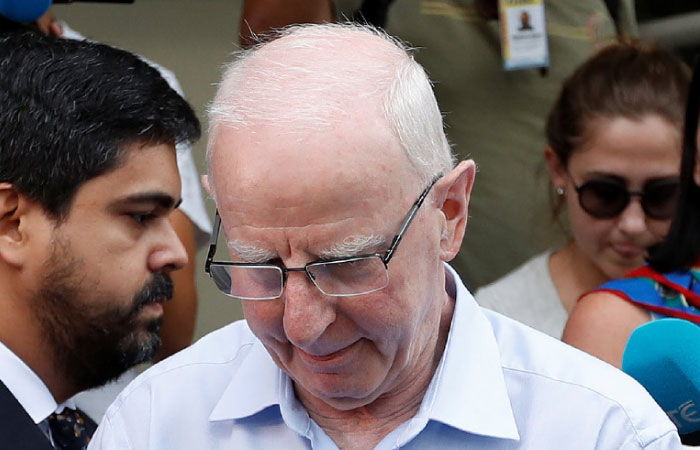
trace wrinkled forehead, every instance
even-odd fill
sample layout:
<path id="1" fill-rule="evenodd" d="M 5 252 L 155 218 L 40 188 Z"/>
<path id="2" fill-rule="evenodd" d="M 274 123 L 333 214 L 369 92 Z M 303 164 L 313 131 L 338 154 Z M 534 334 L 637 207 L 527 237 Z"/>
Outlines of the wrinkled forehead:
<path id="1" fill-rule="evenodd" d="M 225 76 L 214 103 L 222 108 L 211 112 L 217 126 L 212 131 L 209 147 L 209 159 L 215 197 L 223 218 L 231 211 L 242 209 L 240 205 L 248 205 L 247 211 L 262 211 L 261 205 L 286 212 L 279 217 L 293 221 L 302 210 L 314 213 L 345 208 L 380 207 L 379 199 L 399 198 L 404 184 L 411 184 L 412 169 L 394 126 L 387 117 L 385 106 L 398 70 L 410 61 L 408 55 L 391 41 L 368 32 L 349 29 L 309 27 L 264 45 Z"/>
<path id="2" fill-rule="evenodd" d="M 413 192 L 419 181 L 399 143 L 391 131 L 379 123 L 368 120 L 361 120 L 356 123 L 340 124 L 336 127 L 294 136 L 279 134 L 276 126 L 261 126 L 242 129 L 223 127 L 218 130 L 210 161 L 215 199 L 223 217 L 240 214 L 242 223 L 253 224 L 255 214 L 262 212 L 269 218 L 273 211 L 282 226 L 304 226 L 312 215 L 317 221 L 341 211 L 365 212 L 391 209 L 403 196 Z"/>

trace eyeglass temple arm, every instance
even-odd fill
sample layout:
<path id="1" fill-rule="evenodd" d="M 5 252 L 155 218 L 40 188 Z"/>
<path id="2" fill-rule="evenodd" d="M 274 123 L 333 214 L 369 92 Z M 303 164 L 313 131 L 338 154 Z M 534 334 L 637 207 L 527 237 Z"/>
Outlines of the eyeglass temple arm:
<path id="1" fill-rule="evenodd" d="M 213 228 L 213 232 L 210 238 L 210 244 L 205 264 L 205 272 L 210 275 L 210 266 L 216 251 L 221 219 L 217 209 L 216 208 Z"/>
<path id="2" fill-rule="evenodd" d="M 402 224 L 399 231 L 394 238 L 384 257 L 383 261 L 385 265 L 389 262 L 403 237 L 406 230 L 414 218 L 423 202 L 434 185 L 442 176 L 442 174 L 437 174 L 432 180 L 428 186 L 424 190 L 419 197 L 414 203 Z"/>

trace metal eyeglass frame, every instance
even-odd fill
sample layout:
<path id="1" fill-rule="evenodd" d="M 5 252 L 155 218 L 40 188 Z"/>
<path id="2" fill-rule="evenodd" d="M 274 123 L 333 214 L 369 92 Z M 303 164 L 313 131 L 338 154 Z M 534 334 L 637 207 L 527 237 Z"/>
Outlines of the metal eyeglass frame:
<path id="1" fill-rule="evenodd" d="M 251 299 L 247 299 L 253 301 L 279 298 L 284 291 L 289 272 L 304 272 L 317 289 L 325 295 L 339 297 L 346 297 L 371 293 L 382 289 L 386 286 L 365 292 L 349 294 L 326 294 L 316 283 L 314 275 L 309 271 L 309 267 L 320 264 L 333 264 L 356 261 L 362 259 L 379 257 L 384 265 L 386 271 L 388 268 L 388 264 L 407 230 L 431 189 L 443 175 L 438 173 L 431 181 L 411 207 L 403 221 L 399 230 L 392 240 L 388 250 L 384 254 L 376 253 L 326 260 L 316 260 L 308 263 L 302 267 L 290 268 L 272 264 L 248 263 L 238 263 L 230 261 L 214 261 L 213 258 L 216 252 L 221 220 L 217 209 L 215 213 L 213 231 L 204 269 L 207 274 L 213 278 L 210 268 L 212 264 L 236 267 L 274 267 L 280 269 L 283 275 L 281 290 L 279 296 Z M 234 298 L 238 297 L 226 294 Z"/>

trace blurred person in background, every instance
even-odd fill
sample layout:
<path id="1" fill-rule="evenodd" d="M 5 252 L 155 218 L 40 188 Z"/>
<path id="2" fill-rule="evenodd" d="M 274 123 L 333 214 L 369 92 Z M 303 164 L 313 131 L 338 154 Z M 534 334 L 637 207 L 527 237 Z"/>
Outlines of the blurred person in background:
<path id="1" fill-rule="evenodd" d="M 700 70 L 696 67 L 687 106 L 683 136 L 683 150 L 680 181 L 680 200 L 671 228 L 665 240 L 651 250 L 647 265 L 627 274 L 624 278 L 607 283 L 581 298 L 571 314 L 564 333 L 563 340 L 618 367 L 622 363 L 624 349 L 633 330 L 650 321 L 665 317 L 674 317 L 689 320 L 700 325 L 700 157 L 698 153 L 698 121 L 700 106 Z M 673 342 L 668 345 L 697 345 L 692 342 Z"/>
<path id="2" fill-rule="evenodd" d="M 477 291 L 475 295 L 480 305 L 502 313 L 560 339 L 568 317 L 580 296 L 608 280 L 616 278 L 643 264 L 648 248 L 658 243 L 668 231 L 677 201 L 683 115 L 690 76 L 689 69 L 672 53 L 637 43 L 609 45 L 590 58 L 566 80 L 547 120 L 547 144 L 545 155 L 554 192 L 552 220 L 563 225 L 558 216 L 564 210 L 572 239 L 562 247 L 536 256 L 505 277 Z"/>

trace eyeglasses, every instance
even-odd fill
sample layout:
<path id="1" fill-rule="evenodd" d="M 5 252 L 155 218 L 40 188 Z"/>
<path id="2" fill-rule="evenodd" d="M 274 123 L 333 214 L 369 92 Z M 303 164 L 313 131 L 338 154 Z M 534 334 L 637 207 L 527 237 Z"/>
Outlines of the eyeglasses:
<path id="1" fill-rule="evenodd" d="M 378 291 L 388 286 L 388 264 L 412 221 L 433 186 L 442 175 L 440 174 L 433 179 L 416 200 L 405 217 L 398 232 L 394 237 L 388 250 L 382 254 L 376 253 L 336 259 L 312 261 L 302 267 L 290 268 L 273 264 L 239 263 L 228 261 L 214 261 L 221 220 L 217 209 L 215 217 L 214 229 L 204 270 L 213 280 L 218 289 L 227 296 L 245 300 L 269 300 L 279 298 L 282 294 L 289 272 L 304 272 L 311 282 L 325 295 L 337 297 L 358 296 Z"/>
<path id="2" fill-rule="evenodd" d="M 600 178 L 592 179 L 576 187 L 581 208 L 594 218 L 605 219 L 614 218 L 624 211 L 634 195 L 640 197 L 642 209 L 647 216 L 655 219 L 664 220 L 672 218 L 676 209 L 679 193 L 679 179 L 675 177 L 650 181 L 645 184 L 641 191 L 632 191 L 628 190 L 624 181 L 613 178 Z"/>

